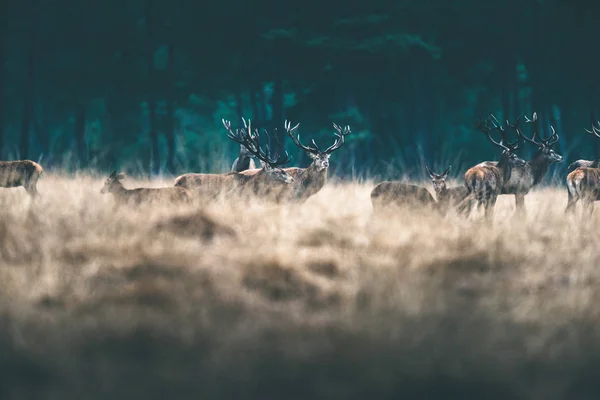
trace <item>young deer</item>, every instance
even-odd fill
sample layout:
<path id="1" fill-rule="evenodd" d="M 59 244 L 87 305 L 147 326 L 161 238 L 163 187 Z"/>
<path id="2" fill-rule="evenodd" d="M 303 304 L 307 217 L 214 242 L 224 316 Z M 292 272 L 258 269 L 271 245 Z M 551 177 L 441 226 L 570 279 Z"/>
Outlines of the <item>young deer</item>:
<path id="1" fill-rule="evenodd" d="M 600 200 L 600 169 L 597 165 L 600 160 L 589 161 L 587 160 L 579 160 L 584 165 L 589 165 L 589 167 L 585 166 L 580 166 L 573 169 L 567 176 L 568 203 L 564 213 L 568 214 L 573 212 L 578 201 L 582 200 L 585 208 L 590 215 L 593 211 L 593 205 L 594 201 Z M 592 131 L 586 130 L 586 132 L 600 138 L 600 130 L 592 125 Z"/>
<path id="2" fill-rule="evenodd" d="M 320 191 L 327 181 L 327 175 L 331 153 L 344 145 L 346 136 L 351 133 L 349 125 L 342 128 L 333 123 L 336 138 L 333 144 L 326 149 L 321 151 L 314 140 L 312 140 L 312 146 L 306 146 L 301 143 L 299 133 L 296 138 L 292 132 L 297 129 L 299 124 L 295 125 L 292 129 L 290 122 L 286 120 L 285 125 L 286 131 L 295 145 L 303 149 L 313 161 L 307 168 L 290 167 L 283 169 L 297 180 L 297 187 L 292 196 L 294 200 L 303 201 Z"/>
<path id="3" fill-rule="evenodd" d="M 236 193 L 251 193 L 262 198 L 280 201 L 289 190 L 294 182 L 294 178 L 278 166 L 286 164 L 290 161 L 289 155 L 286 151 L 284 156 L 278 156 L 275 160 L 271 157 L 268 146 L 265 151 L 260 147 L 258 130 L 252 131 L 250 120 L 247 124 L 243 118 L 244 127 L 233 132 L 229 121 L 221 120 L 227 130 L 229 138 L 244 146 L 250 153 L 261 161 L 262 168 L 245 170 L 240 172 L 231 172 L 224 174 L 213 174 L 193 173 L 183 174 L 175 179 L 175 186 L 193 190 L 204 196 L 215 197 L 224 191 L 232 191 Z"/>
<path id="4" fill-rule="evenodd" d="M 256 165 L 254 161 L 252 153 L 242 144 L 240 144 L 240 148 L 238 157 L 234 161 L 232 165 L 231 172 L 240 172 L 251 169 L 256 169 Z"/>
<path id="5" fill-rule="evenodd" d="M 36 183 L 43 172 L 43 168 L 38 163 L 28 160 L 19 160 L 17 161 L 0 161 L 0 187 L 9 188 L 22 186 L 32 198 L 38 195 Z"/>
<path id="6" fill-rule="evenodd" d="M 592 160 L 585 160 L 581 159 L 575 161 L 568 166 L 568 173 L 569 173 L 580 167 L 595 168 L 600 168 L 600 159 Z M 585 129 L 585 132 L 589 134 L 600 138 L 600 121 L 597 121 L 598 127 L 595 127 L 592 123 L 592 130 Z"/>
<path id="7" fill-rule="evenodd" d="M 432 184 L 437 197 L 437 206 L 440 211 L 447 212 L 452 208 L 456 208 L 459 213 L 464 213 L 467 211 L 465 199 L 466 199 L 469 193 L 466 185 L 450 188 L 446 187 L 446 180 L 452 166 L 450 166 L 441 174 L 435 174 L 427 165 L 425 167 L 432 181 Z"/>
<path id="8" fill-rule="evenodd" d="M 419 186 L 396 181 L 384 181 L 375 186 L 370 195 L 371 200 L 374 212 L 378 213 L 395 208 L 412 207 L 426 208 L 431 208 L 435 207 L 436 202 L 432 195 L 426 188 Z"/>
<path id="9" fill-rule="evenodd" d="M 516 142 L 504 144 L 505 136 L 500 142 L 496 142 L 491 136 L 491 130 L 488 119 L 483 119 L 477 128 L 484 133 L 491 142 L 503 150 L 499 161 L 495 163 L 487 162 L 483 162 L 467 170 L 464 177 L 469 196 L 465 206 L 468 207 L 467 215 L 471 210 L 474 200 L 479 208 L 484 205 L 486 219 L 492 220 L 493 218 L 495 204 L 498 196 L 501 193 L 504 183 L 510 179 L 513 168 L 525 166 L 526 162 L 518 157 L 514 152 L 520 147 L 518 138 Z M 497 125 L 493 125 L 494 129 L 499 130 L 501 134 L 505 133 Z"/>
<path id="10" fill-rule="evenodd" d="M 180 203 L 185 202 L 190 200 L 190 194 L 186 189 L 179 187 L 149 188 L 145 188 L 127 189 L 122 185 L 121 180 L 125 178 L 125 174 L 114 171 L 106 180 L 101 191 L 102 194 L 112 193 L 117 205 L 128 204 L 138 205 L 142 203 L 151 202 Z"/>

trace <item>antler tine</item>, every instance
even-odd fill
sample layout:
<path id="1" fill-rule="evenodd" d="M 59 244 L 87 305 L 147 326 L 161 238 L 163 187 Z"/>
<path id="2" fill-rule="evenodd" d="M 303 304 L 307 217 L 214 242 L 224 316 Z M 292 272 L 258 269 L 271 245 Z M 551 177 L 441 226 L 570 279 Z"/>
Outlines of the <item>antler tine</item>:
<path id="1" fill-rule="evenodd" d="M 484 119 L 479 120 L 476 125 L 476 129 L 477 129 L 486 134 L 486 135 L 491 142 L 497 146 L 500 147 L 505 150 L 511 151 L 511 149 L 506 146 L 501 142 L 503 141 L 499 142 L 495 141 L 491 136 L 491 132 L 492 128 L 490 128 L 489 121 L 489 119 Z"/>
<path id="2" fill-rule="evenodd" d="M 592 130 L 585 129 L 585 132 L 589 134 L 593 135 L 600 138 L 600 121 L 597 122 L 599 128 L 596 128 L 593 123 L 592 126 Z"/>
<path id="3" fill-rule="evenodd" d="M 337 132 L 333 133 L 336 135 L 336 139 L 333 144 L 323 152 L 329 154 L 343 146 L 345 142 L 345 137 L 351 133 L 350 127 L 351 126 L 347 125 L 343 128 L 342 128 L 333 122 L 333 127 Z"/>
<path id="4" fill-rule="evenodd" d="M 550 128 L 552 132 L 552 134 L 548 139 L 544 141 L 544 143 L 546 146 L 550 146 L 558 142 L 559 138 L 559 135 L 557 134 L 555 129 L 554 126 L 550 125 Z"/>
<path id="5" fill-rule="evenodd" d="M 319 150 L 315 143 L 315 148 L 312 148 L 308 146 L 303 145 L 300 140 L 300 134 L 298 133 L 296 138 L 292 133 L 293 131 L 298 128 L 299 124 L 300 123 L 296 124 L 293 128 L 290 128 L 291 124 L 287 119 L 284 124 L 285 129 L 287 133 L 288 134 L 295 145 L 310 153 L 316 154 L 319 153 Z"/>
<path id="6" fill-rule="evenodd" d="M 513 142 L 509 142 L 504 134 L 505 133 L 503 130 L 503 141 L 505 141 L 507 146 L 511 148 L 514 151 L 520 148 L 521 146 L 520 138 L 522 137 L 519 126 L 522 115 L 521 115 L 516 119 L 515 123 L 511 123 L 507 118 L 506 122 L 506 126 L 511 128 L 514 129 L 517 135 L 517 139 Z"/>

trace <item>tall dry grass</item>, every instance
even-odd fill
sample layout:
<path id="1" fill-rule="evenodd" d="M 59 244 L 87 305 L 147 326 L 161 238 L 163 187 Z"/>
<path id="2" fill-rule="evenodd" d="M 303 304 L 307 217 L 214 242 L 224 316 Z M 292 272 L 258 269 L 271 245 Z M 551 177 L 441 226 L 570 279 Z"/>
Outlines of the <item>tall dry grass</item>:
<path id="1" fill-rule="evenodd" d="M 556 188 L 540 189 L 527 196 L 527 218 L 513 218 L 514 198 L 501 195 L 493 227 L 481 220 L 403 211 L 380 218 L 372 217 L 369 195 L 373 182 L 330 184 L 303 205 L 275 205 L 244 199 L 222 199 L 211 205 L 158 206 L 114 209 L 111 195 L 101 195 L 102 179 L 81 175 L 73 179 L 48 175 L 37 185 L 42 197 L 33 205 L 22 189 L 0 189 L 0 397 L 12 399 L 257 398 L 297 399 L 316 398 L 419 398 L 578 399 L 599 397 L 600 353 L 600 255 L 597 230 L 598 217 L 565 219 L 566 190 Z M 127 178 L 125 187 L 172 185 L 172 181 L 139 183 Z"/>

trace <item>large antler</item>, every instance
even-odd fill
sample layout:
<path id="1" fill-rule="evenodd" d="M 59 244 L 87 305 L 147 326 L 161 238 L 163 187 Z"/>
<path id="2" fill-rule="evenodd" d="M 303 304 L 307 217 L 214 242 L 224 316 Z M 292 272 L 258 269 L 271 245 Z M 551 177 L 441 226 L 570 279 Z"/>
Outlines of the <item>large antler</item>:
<path id="1" fill-rule="evenodd" d="M 334 143 L 328 148 L 323 153 L 329 154 L 338 149 L 345 143 L 345 136 L 349 135 L 351 132 L 349 125 L 347 125 L 343 128 L 334 123 L 333 122 L 333 126 L 336 131 L 336 139 Z"/>
<path id="2" fill-rule="evenodd" d="M 344 144 L 345 136 L 351 133 L 349 125 L 342 128 L 337 125 L 338 124 L 333 123 L 334 128 L 337 132 L 335 133 L 336 139 L 334 143 L 325 150 L 323 151 L 320 150 L 314 139 L 311 140 L 312 146 L 306 146 L 301 143 L 300 138 L 299 132 L 296 137 L 292 133 L 298 126 L 298 124 L 292 128 L 290 128 L 291 125 L 289 121 L 285 120 L 285 127 L 286 131 L 292 140 L 295 145 L 301 148 L 310 153 L 318 155 L 319 154 L 329 154 L 338 149 Z"/>
<path id="3" fill-rule="evenodd" d="M 508 147 L 504 144 L 502 139 L 500 142 L 495 141 L 491 136 L 492 129 L 499 131 L 504 139 L 504 130 L 499 124 L 495 123 L 497 121 L 494 116 L 493 120 L 495 120 L 492 126 L 490 126 L 490 118 L 484 118 L 478 121 L 476 125 L 476 129 L 480 130 L 481 132 L 485 133 L 488 138 L 492 143 L 501 148 L 508 151 L 514 151 L 513 149 Z"/>
<path id="4" fill-rule="evenodd" d="M 533 125 L 533 134 L 531 138 L 525 137 L 527 136 L 522 135 L 523 138 L 529 142 L 539 147 L 550 146 L 559 141 L 559 137 L 552 125 L 550 127 L 552 132 L 551 136 L 545 139 L 541 138 L 539 131 L 538 117 L 536 112 L 534 112 L 531 120 L 525 116 L 525 122 Z M 539 142 L 535 140 L 537 136 L 538 140 L 539 138 Z"/>
<path id="5" fill-rule="evenodd" d="M 247 124 L 246 121 L 243 117 L 242 119 L 245 128 L 236 129 L 235 133 L 232 130 L 230 121 L 222 120 L 223 125 L 228 131 L 227 136 L 234 141 L 243 145 L 247 148 L 249 152 L 260 160 L 267 164 L 272 168 L 284 165 L 290 162 L 290 157 L 287 151 L 284 152 L 284 156 L 278 155 L 276 159 L 272 160 L 270 149 L 267 143 L 264 151 L 260 145 L 260 137 L 258 129 L 253 130 L 252 132 L 250 119 Z M 264 129 L 265 135 L 269 136 L 268 132 Z"/>
<path id="6" fill-rule="evenodd" d="M 314 140 L 312 142 L 314 147 L 307 146 L 303 145 L 300 141 L 300 134 L 298 133 L 296 138 L 293 134 L 293 130 L 294 131 L 299 127 L 299 123 L 292 127 L 290 121 L 286 120 L 284 123 L 284 127 L 287 133 L 295 145 L 310 153 L 315 154 L 319 154 L 319 149 Z"/>
<path id="7" fill-rule="evenodd" d="M 518 125 L 519 125 L 521 116 L 518 117 L 514 124 L 511 124 L 508 119 L 505 122 L 506 126 L 511 128 L 515 130 L 517 134 L 517 139 L 513 142 L 508 142 L 506 135 L 506 129 L 503 127 L 501 125 L 497 119 L 493 114 L 490 114 L 490 119 L 492 120 L 493 128 L 500 132 L 502 139 L 502 143 L 504 144 L 514 152 L 521 147 L 520 140 L 520 131 Z"/>
<path id="8" fill-rule="evenodd" d="M 585 129 L 585 132 L 593 135 L 600 138 L 600 121 L 599 121 L 595 123 L 599 124 L 598 125 L 598 128 L 592 124 L 592 130 Z"/>

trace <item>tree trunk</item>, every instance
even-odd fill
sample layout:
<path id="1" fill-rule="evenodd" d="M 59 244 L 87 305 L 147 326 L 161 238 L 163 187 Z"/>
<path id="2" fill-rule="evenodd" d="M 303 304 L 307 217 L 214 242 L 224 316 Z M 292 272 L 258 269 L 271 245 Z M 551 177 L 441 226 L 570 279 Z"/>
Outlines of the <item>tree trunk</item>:
<path id="1" fill-rule="evenodd" d="M 158 174 L 160 171 L 160 157 L 159 146 L 158 133 L 156 127 L 156 122 L 157 118 L 156 111 L 156 101 L 153 95 L 148 99 L 149 123 L 149 133 L 151 141 L 151 152 L 152 156 L 151 165 L 151 174 Z"/>
<path id="2" fill-rule="evenodd" d="M 284 96 L 283 79 L 279 76 L 277 76 L 274 82 L 274 88 L 272 100 L 272 117 L 273 135 L 271 135 L 271 141 L 270 148 L 274 152 L 274 156 L 284 154 L 285 132 L 283 128 L 284 122 Z"/>
<path id="3" fill-rule="evenodd" d="M 7 61 L 7 54 L 6 35 L 8 30 L 7 27 L 8 18 L 6 14 L 8 9 L 6 2 L 2 2 L 0 9 L 0 159 L 3 159 L 4 137 L 6 122 L 6 115 L 5 111 L 6 105 L 6 72 L 5 65 Z"/>
<path id="4" fill-rule="evenodd" d="M 148 72 L 147 89 L 149 92 L 147 100 L 149 115 L 149 134 L 151 142 L 151 157 L 150 170 L 151 174 L 158 174 L 160 171 L 160 156 L 158 140 L 158 133 L 156 123 L 156 105 L 157 107 L 156 90 L 154 57 L 155 43 L 154 18 L 154 9 L 155 5 L 154 0 L 147 0 L 146 6 L 147 40 L 147 55 L 148 59 L 147 63 Z"/>
<path id="5" fill-rule="evenodd" d="M 80 168 L 84 168 L 87 167 L 87 153 L 85 141 L 86 117 L 86 107 L 84 102 L 80 101 L 75 111 L 75 132 L 76 150 L 78 158 L 80 164 Z"/>
<path id="6" fill-rule="evenodd" d="M 175 145 L 175 89 L 174 60 L 174 51 L 173 44 L 168 44 L 168 63 L 167 67 L 168 79 L 168 84 L 169 90 L 167 104 L 167 123 L 166 130 L 167 152 L 167 156 L 166 165 L 167 169 L 170 173 L 174 173 Z"/>
<path id="7" fill-rule="evenodd" d="M 26 75 L 26 79 L 24 97 L 20 138 L 20 158 L 25 159 L 29 156 L 29 138 L 34 110 L 34 105 L 36 86 L 37 56 L 39 21 L 39 5 L 37 0 L 31 0 L 30 19 L 30 30 L 27 56 Z"/>

